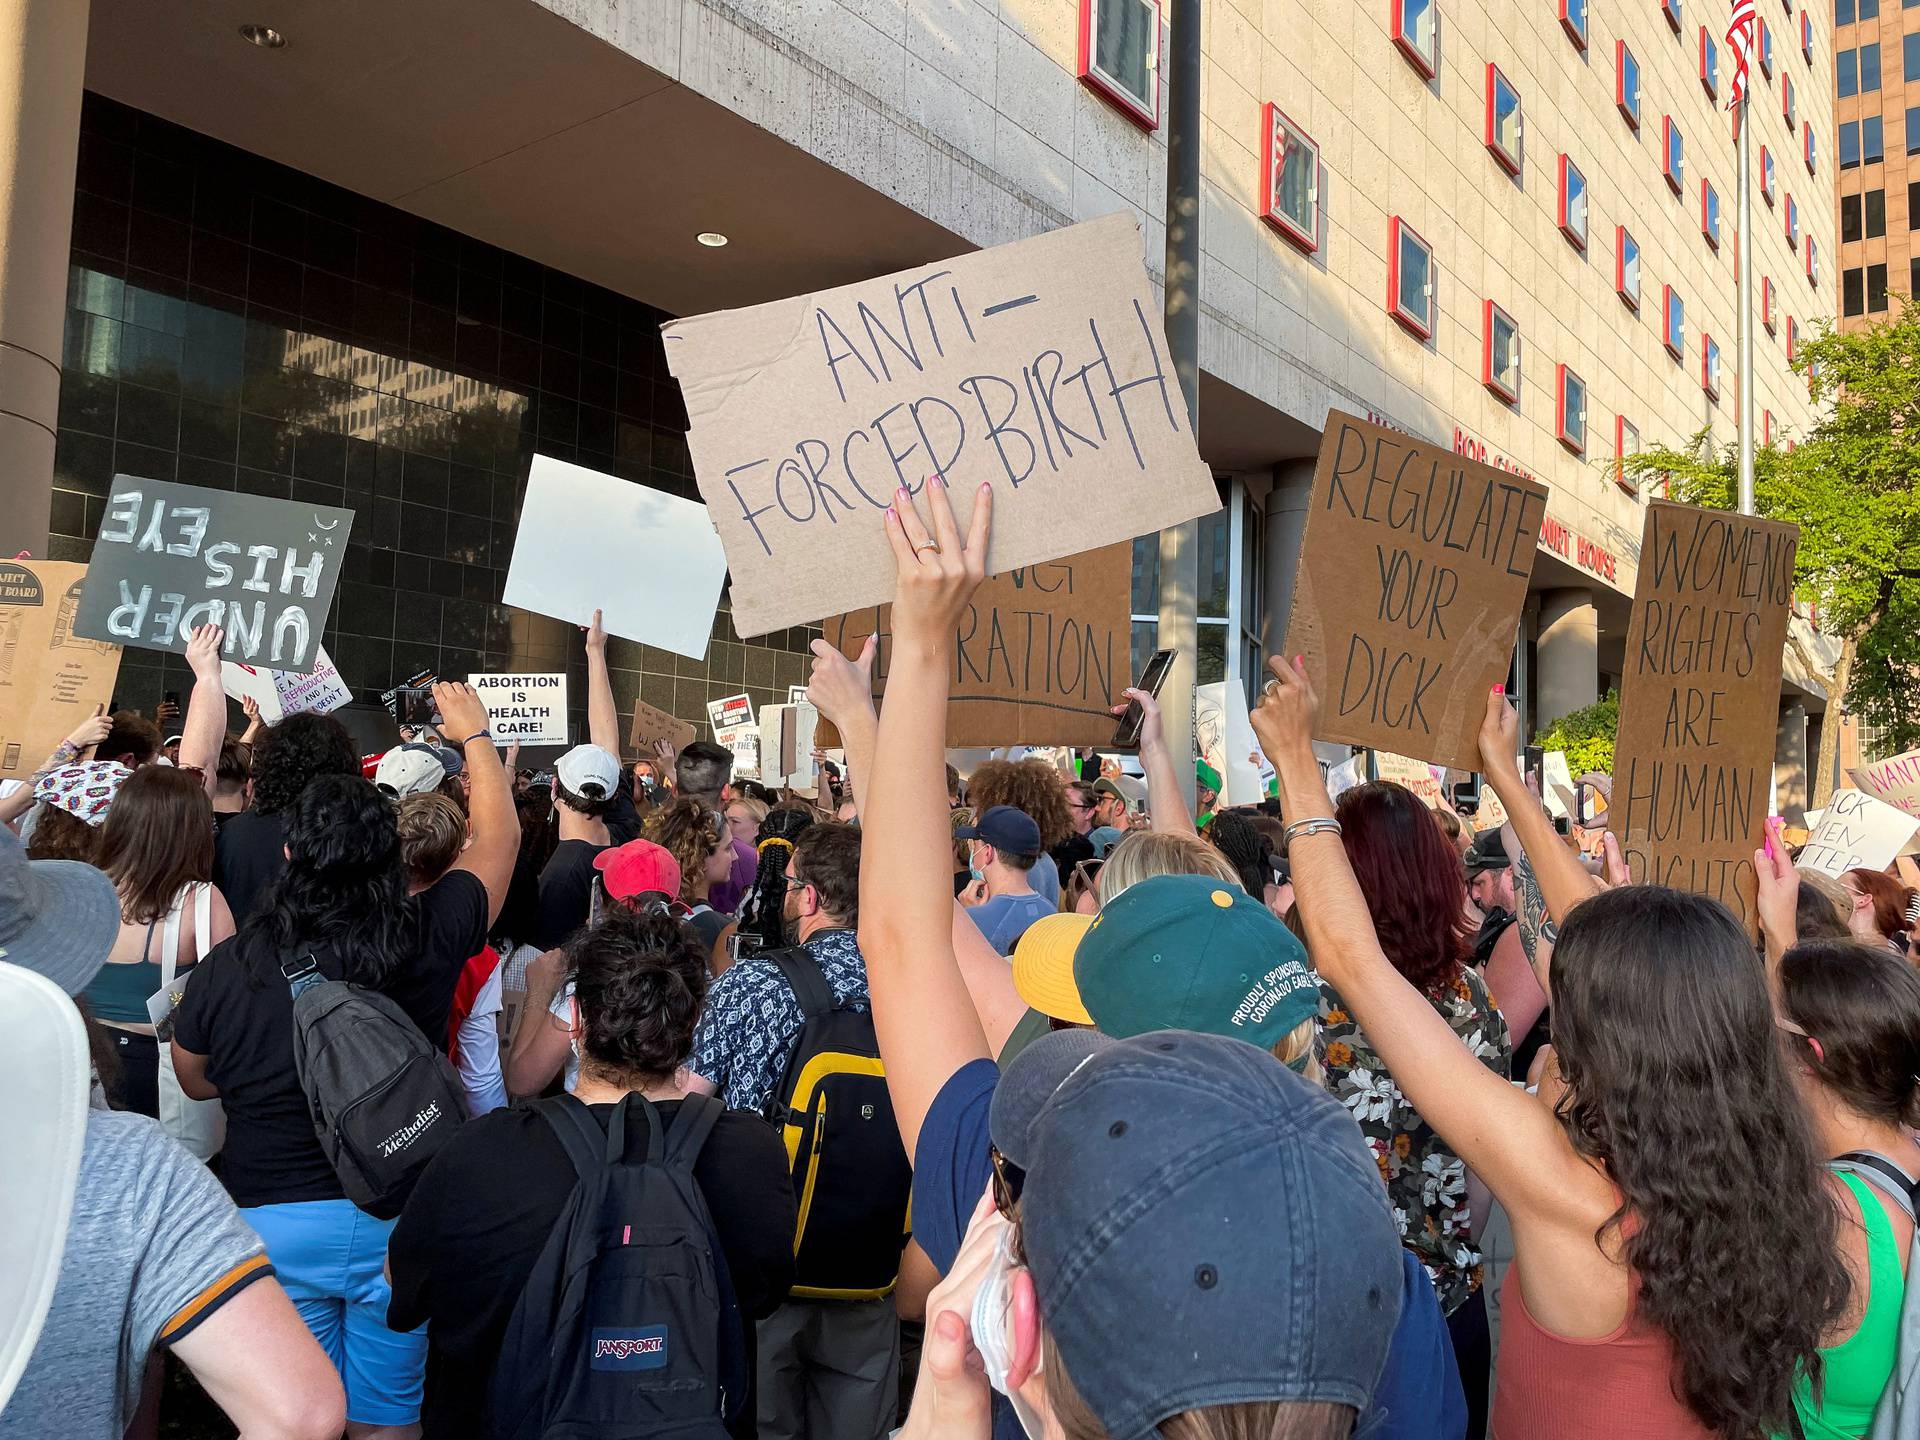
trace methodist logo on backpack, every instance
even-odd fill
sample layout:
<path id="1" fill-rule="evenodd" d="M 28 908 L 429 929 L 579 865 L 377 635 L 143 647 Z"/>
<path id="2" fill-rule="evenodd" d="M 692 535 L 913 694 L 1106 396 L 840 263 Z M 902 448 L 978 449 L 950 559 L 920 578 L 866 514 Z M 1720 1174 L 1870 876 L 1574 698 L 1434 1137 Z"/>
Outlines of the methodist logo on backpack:
<path id="1" fill-rule="evenodd" d="M 646 1370 L 664 1368 L 668 1363 L 667 1326 L 653 1326 L 635 1330 L 596 1328 L 592 1331 L 590 1365 L 595 1370 Z"/>
<path id="2" fill-rule="evenodd" d="M 429 1131 L 441 1117 L 442 1112 L 438 1103 L 434 1101 L 416 1114 L 412 1121 L 385 1139 L 378 1142 L 377 1148 L 383 1157 L 390 1157 L 407 1148 Z"/>

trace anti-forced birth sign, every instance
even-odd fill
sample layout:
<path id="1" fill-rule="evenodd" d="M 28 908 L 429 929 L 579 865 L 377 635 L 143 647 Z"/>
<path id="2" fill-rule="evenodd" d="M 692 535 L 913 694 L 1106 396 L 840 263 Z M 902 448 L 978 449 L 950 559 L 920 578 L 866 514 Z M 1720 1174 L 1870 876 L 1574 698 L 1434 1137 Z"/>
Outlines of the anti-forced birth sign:
<path id="1" fill-rule="evenodd" d="M 259 668 L 305 673 L 313 670 L 355 512 L 350 510 L 121 475 L 114 479 L 90 562 L 76 621 L 77 632 L 88 638 L 183 653 L 195 628 L 209 623 L 224 628 L 223 658 Z"/>
<path id="2" fill-rule="evenodd" d="M 525 746 L 562 745 L 568 743 L 567 712 L 568 685 L 565 673 L 495 673 L 469 675 L 469 682 L 488 711 L 491 733 L 501 743 L 518 742 Z"/>
<path id="3" fill-rule="evenodd" d="M 1546 504 L 1545 486 L 1393 430 L 1333 410 L 1319 452 L 1284 654 L 1304 655 L 1322 693 L 1321 740 L 1366 746 L 1468 771 L 1479 769 L 1477 738 L 1490 688 L 1506 678 Z"/>
<path id="4" fill-rule="evenodd" d="M 1769 814 L 1783 655 L 1794 577 L 1798 527 L 1725 512 L 1654 501 L 1647 511 L 1626 648 L 1609 820 L 1635 880 L 1704 893 L 1724 901 L 1758 933 L 1752 858 Z"/>
<path id="5" fill-rule="evenodd" d="M 992 576 L 977 590 L 956 630 L 948 707 L 948 745 L 961 746 L 1020 744 L 1106 745 L 1116 728 L 1111 708 L 1120 689 L 1132 683 L 1130 641 L 1131 543 L 1125 543 Z M 880 636 L 873 672 L 875 695 L 882 695 L 891 655 L 891 607 L 878 605 L 825 620 L 825 638 L 850 658 L 856 658 L 869 635 Z M 824 721 L 825 744 L 838 745 L 838 738 Z"/>
<path id="6" fill-rule="evenodd" d="M 997 574 L 1120 541 L 1218 510 L 1218 491 L 1197 449 L 1144 265 L 1138 220 L 1122 212 L 1022 241 L 828 291 L 666 324 L 665 355 L 684 392 L 696 478 L 729 561 L 734 628 L 745 637 L 884 603 L 894 595 L 894 566 L 881 515 L 903 485 L 918 496 L 930 475 L 943 476 L 964 531 L 979 485 L 993 483 L 995 512 L 987 569 Z"/>

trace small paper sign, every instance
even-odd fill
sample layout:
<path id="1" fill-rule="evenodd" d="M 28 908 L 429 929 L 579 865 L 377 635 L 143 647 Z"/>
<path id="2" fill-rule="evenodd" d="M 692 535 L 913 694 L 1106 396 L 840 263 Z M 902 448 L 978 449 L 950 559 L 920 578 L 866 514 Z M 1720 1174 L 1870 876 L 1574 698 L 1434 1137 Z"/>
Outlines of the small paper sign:
<path id="1" fill-rule="evenodd" d="M 329 713 L 352 701 L 352 693 L 323 646 L 318 648 L 314 669 L 307 673 L 268 670 L 229 661 L 221 662 L 224 693 L 238 701 L 250 698 L 256 703 L 261 721 L 269 725 L 278 724 L 285 716 L 300 713 Z"/>
<path id="2" fill-rule="evenodd" d="M 565 673 L 493 673 L 469 675 L 469 682 L 488 711 L 491 732 L 498 743 L 518 742 L 524 746 L 564 745 L 568 743 L 567 705 L 568 685 Z"/>
<path id="3" fill-rule="evenodd" d="M 650 757 L 657 742 L 665 740 L 677 754 L 697 738 L 697 727 L 641 700 L 636 698 L 634 715 L 629 737 L 629 747 L 643 757 Z"/>
<path id="4" fill-rule="evenodd" d="M 734 753 L 734 776 L 754 779 L 760 775 L 760 737 L 750 696 L 743 693 L 708 702 L 707 707 L 715 742 Z"/>
<path id="5" fill-rule="evenodd" d="M 1812 831 L 1795 864 L 1835 877 L 1853 869 L 1884 871 L 1911 841 L 1920 825 L 1920 819 L 1859 791 L 1850 789 L 1835 791 Z"/>
<path id="6" fill-rule="evenodd" d="M 1920 818 L 1920 749 L 1851 770 L 1850 775 L 1861 791 L 1913 817 Z"/>

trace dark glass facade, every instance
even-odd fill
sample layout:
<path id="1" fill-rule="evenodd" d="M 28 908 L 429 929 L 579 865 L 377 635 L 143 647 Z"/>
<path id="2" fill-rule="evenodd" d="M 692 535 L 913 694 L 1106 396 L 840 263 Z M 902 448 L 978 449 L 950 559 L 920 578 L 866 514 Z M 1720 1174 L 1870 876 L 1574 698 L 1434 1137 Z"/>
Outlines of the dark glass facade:
<path id="1" fill-rule="evenodd" d="M 530 463 L 535 450 L 695 499 L 681 392 L 665 369 L 658 326 L 669 317 L 644 304 L 90 93 L 83 114 L 52 512 L 51 559 L 87 560 L 113 475 L 123 473 L 354 509 L 353 535 L 324 643 L 358 697 L 369 698 L 421 669 L 456 679 L 478 670 L 571 669 L 576 736 L 583 736 L 584 662 L 572 627 L 499 604 Z M 764 705 L 806 680 L 809 631 L 797 629 L 742 643 L 723 606 L 704 662 L 615 638 L 608 653 L 623 714 L 636 694 L 704 728 L 706 700 L 745 689 Z M 165 691 L 191 688 L 183 658 L 130 647 L 120 670 L 119 701 L 149 711 Z"/>

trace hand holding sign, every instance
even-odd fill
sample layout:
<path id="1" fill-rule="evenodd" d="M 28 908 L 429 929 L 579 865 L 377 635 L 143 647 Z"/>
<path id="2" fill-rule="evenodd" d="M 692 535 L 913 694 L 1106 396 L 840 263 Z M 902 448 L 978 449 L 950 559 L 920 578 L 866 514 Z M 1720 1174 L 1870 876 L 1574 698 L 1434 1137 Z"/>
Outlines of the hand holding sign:
<path id="1" fill-rule="evenodd" d="M 1801 880 L 1780 833 L 1783 823 L 1777 816 L 1765 821 L 1763 846 L 1752 855 L 1756 879 L 1756 902 L 1761 930 L 1766 941 L 1769 960 L 1774 962 L 1797 942 L 1797 907 Z"/>
<path id="2" fill-rule="evenodd" d="M 991 482 L 982 482 L 975 497 L 967 538 L 962 541 L 943 478 L 936 475 L 928 482 L 925 493 L 932 522 L 931 533 L 916 511 L 913 498 L 904 485 L 898 489 L 887 514 L 886 534 L 894 556 L 897 582 L 894 610 L 896 634 L 936 646 L 948 642 L 971 596 L 985 578 L 985 557 L 990 537 L 994 494 Z"/>
<path id="3" fill-rule="evenodd" d="M 1517 708 L 1507 699 L 1503 685 L 1494 685 L 1488 693 L 1485 712 L 1479 732 L 1478 740 L 1481 773 L 1491 784 L 1494 776 L 1519 781 L 1518 757 L 1520 753 Z"/>
<path id="4" fill-rule="evenodd" d="M 106 707 L 104 703 L 96 705 L 94 714 L 81 722 L 67 737 L 67 743 L 83 755 L 102 743 L 111 731 L 113 723 L 111 716 L 107 714 Z"/>
<path id="5" fill-rule="evenodd" d="M 1296 655 L 1291 661 L 1282 656 L 1269 656 L 1267 666 L 1273 677 L 1264 687 L 1250 719 L 1265 756 L 1284 777 L 1288 760 L 1313 762 L 1312 743 L 1321 719 L 1321 697 L 1308 675 L 1305 657 Z"/>
<path id="6" fill-rule="evenodd" d="M 220 648 L 225 634 L 219 626 L 203 625 L 195 628 L 186 649 L 186 659 L 197 680 L 219 683 L 221 674 Z"/>
<path id="7" fill-rule="evenodd" d="M 823 638 L 812 641 L 810 647 L 814 657 L 805 699 L 842 733 L 861 716 L 873 715 L 872 671 L 878 647 L 878 637 L 869 634 L 857 660 L 849 660 Z"/>

